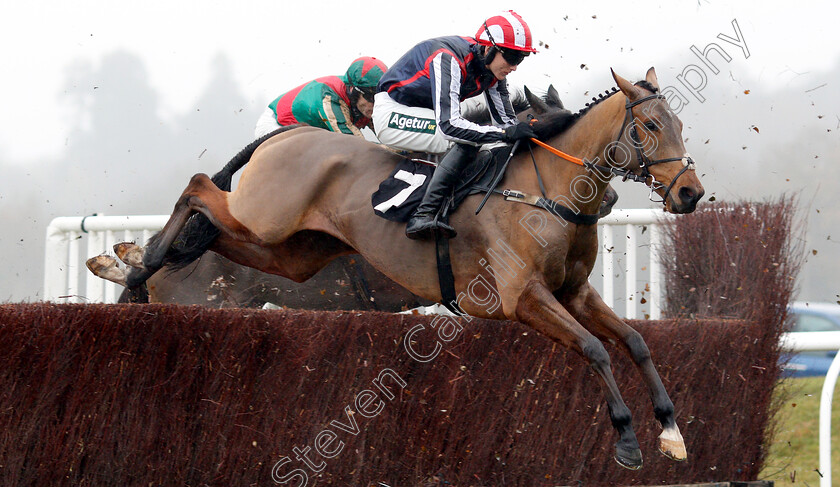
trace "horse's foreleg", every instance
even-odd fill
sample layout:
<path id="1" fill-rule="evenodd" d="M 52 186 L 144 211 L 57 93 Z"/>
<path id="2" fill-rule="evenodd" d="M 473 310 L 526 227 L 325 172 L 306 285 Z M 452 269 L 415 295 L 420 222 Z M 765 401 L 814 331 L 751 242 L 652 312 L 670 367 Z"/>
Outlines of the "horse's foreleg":
<path id="1" fill-rule="evenodd" d="M 664 429 L 659 437 L 659 450 L 665 455 L 677 461 L 685 460 L 687 456 L 685 444 L 675 420 L 674 406 L 666 391 L 652 360 L 650 352 L 641 335 L 617 316 L 615 312 L 607 306 L 595 290 L 588 284 L 588 288 L 564 304 L 570 313 L 588 330 L 603 340 L 616 340 L 632 359 L 640 370 L 648 389 L 653 404 L 655 416 Z"/>
<path id="2" fill-rule="evenodd" d="M 516 319 L 583 355 L 601 378 L 612 424 L 619 434 L 621 439 L 616 443 L 615 458 L 620 465 L 632 469 L 639 469 L 642 464 L 642 456 L 636 436 L 632 426 L 632 417 L 629 409 L 624 402 L 612 373 L 609 356 L 601 341 L 585 329 L 555 298 L 545 285 L 536 281 L 530 281 L 519 296 L 516 308 Z"/>

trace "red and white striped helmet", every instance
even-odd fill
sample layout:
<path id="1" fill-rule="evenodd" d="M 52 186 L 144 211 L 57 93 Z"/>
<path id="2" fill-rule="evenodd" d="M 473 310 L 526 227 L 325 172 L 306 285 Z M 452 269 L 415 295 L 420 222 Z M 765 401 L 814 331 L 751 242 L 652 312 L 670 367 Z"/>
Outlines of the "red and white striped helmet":
<path id="1" fill-rule="evenodd" d="M 494 44 L 499 48 L 516 50 L 536 53 L 537 51 L 532 45 L 532 38 L 530 29 L 523 19 L 514 11 L 510 10 L 488 19 L 481 25 L 475 37 L 476 41 L 481 45 L 490 46 Z"/>

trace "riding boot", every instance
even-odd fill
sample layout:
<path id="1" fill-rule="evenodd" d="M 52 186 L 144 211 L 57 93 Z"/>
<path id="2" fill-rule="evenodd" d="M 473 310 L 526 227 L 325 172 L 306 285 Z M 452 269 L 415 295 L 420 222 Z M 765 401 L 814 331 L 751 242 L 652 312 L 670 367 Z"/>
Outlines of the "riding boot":
<path id="1" fill-rule="evenodd" d="M 478 152 L 478 147 L 464 144 L 455 144 L 439 163 L 433 174 L 422 201 L 409 220 L 406 227 L 406 236 L 411 239 L 429 239 L 433 237 L 435 231 L 441 231 L 446 238 L 452 238 L 456 236 L 456 231 L 446 223 L 439 220 L 438 215 L 442 204 L 450 194 L 461 173 L 475 158 Z"/>

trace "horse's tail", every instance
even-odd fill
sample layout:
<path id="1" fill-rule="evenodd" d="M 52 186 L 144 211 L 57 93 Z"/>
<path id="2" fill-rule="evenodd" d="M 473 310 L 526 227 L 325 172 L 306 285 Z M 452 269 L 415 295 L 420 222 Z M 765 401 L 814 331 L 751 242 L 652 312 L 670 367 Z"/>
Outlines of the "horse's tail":
<path id="1" fill-rule="evenodd" d="M 189 219 L 176 240 L 167 251 L 164 262 L 168 272 L 174 272 L 188 265 L 204 254 L 218 236 L 220 232 L 207 217 L 199 213 L 195 213 Z M 253 154 L 262 143 L 277 134 L 299 127 L 299 125 L 292 125 L 280 128 L 257 139 L 248 145 L 235 156 L 216 174 L 211 179 L 218 188 L 224 191 L 231 191 L 232 178 L 235 173 L 247 164 Z M 151 246 L 155 243 L 159 234 L 155 234 L 150 241 Z"/>
<path id="2" fill-rule="evenodd" d="M 263 142 L 276 135 L 301 126 L 299 125 L 291 125 L 279 128 L 257 139 L 245 147 L 224 166 L 222 170 L 215 174 L 211 179 L 218 188 L 224 191 L 231 191 L 232 176 L 243 167 L 248 162 L 255 151 Z"/>

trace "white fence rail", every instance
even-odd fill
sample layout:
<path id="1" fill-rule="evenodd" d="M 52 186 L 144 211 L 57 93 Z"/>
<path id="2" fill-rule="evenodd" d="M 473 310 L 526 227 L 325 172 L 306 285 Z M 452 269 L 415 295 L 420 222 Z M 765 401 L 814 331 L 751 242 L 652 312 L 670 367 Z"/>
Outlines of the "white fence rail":
<path id="1" fill-rule="evenodd" d="M 54 218 L 47 228 L 46 243 L 44 287 L 44 300 L 58 302 L 97 302 L 114 303 L 121 291 L 116 285 L 96 277 L 85 268 L 84 262 L 87 258 L 110 251 L 114 244 L 124 241 L 135 241 L 141 245 L 156 232 L 160 230 L 168 219 L 168 214 L 154 216 L 110 216 L 64 217 Z M 86 283 L 81 288 L 81 282 Z"/>
<path id="2" fill-rule="evenodd" d="M 168 215 L 150 216 L 110 216 L 58 217 L 48 225 L 47 236 L 44 287 L 44 299 L 57 302 L 97 302 L 114 303 L 120 291 L 115 285 L 94 277 L 84 266 L 86 258 L 110 251 L 113 244 L 122 241 L 134 241 L 141 245 L 164 225 Z M 606 302 L 619 313 L 628 318 L 648 317 L 655 320 L 660 317 L 661 302 L 660 293 L 661 272 L 656 254 L 660 241 L 659 221 L 667 217 L 661 210 L 631 209 L 617 210 L 599 222 L 603 243 L 599 250 L 600 265 L 593 274 L 592 281 Z"/>

